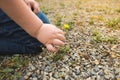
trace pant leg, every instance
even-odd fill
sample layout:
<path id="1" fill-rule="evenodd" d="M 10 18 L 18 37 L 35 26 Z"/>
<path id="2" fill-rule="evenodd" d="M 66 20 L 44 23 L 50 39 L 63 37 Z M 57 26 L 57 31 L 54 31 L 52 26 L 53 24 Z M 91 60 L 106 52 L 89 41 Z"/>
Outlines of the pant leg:
<path id="1" fill-rule="evenodd" d="M 44 45 L 31 36 L 27 33 L 19 26 L 5 14 L 1 16 L 3 17 L 2 21 L 0 18 L 0 54 L 7 54 L 22 53 L 38 53 L 42 51 L 42 47 L 44 47 Z M 44 22 L 42 23 L 47 23 L 49 24 L 50 22 L 46 15 L 42 12 L 40 12 L 36 15 Z"/>

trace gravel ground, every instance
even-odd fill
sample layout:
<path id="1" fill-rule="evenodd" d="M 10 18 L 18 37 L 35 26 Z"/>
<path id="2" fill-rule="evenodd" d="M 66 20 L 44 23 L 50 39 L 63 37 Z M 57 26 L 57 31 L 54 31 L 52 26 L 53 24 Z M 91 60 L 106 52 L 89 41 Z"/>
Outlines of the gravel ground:
<path id="1" fill-rule="evenodd" d="M 46 51 L 46 48 L 42 53 L 32 56 L 34 55 L 29 55 L 30 60 L 28 66 L 23 68 L 25 69 L 19 70 L 23 73 L 19 76 L 21 77 L 17 80 L 120 80 L 120 21 L 116 25 L 115 29 L 114 26 L 110 27 L 112 25 L 108 22 L 113 21 L 113 23 L 116 23 L 112 20 L 114 19 L 118 19 L 120 20 L 120 0 L 103 0 L 105 1 L 99 0 L 81 0 L 83 1 L 77 0 L 51 0 L 53 1 L 47 0 L 38 0 L 41 6 L 41 8 L 48 16 L 52 22 L 52 23 L 57 25 L 59 27 L 65 31 L 66 35 L 66 43 L 65 47 L 60 48 L 60 49 L 57 53 L 53 53 Z M 64 24 L 68 24 L 70 28 L 71 29 L 65 29 Z"/>

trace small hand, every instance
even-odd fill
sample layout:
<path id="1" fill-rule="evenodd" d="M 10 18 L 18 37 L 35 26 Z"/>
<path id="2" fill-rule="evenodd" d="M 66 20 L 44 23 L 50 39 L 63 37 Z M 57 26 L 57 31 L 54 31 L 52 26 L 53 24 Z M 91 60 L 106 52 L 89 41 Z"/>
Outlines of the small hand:
<path id="1" fill-rule="evenodd" d="M 36 14 L 40 11 L 39 8 L 39 4 L 34 0 L 24 0 L 25 2 L 32 11 Z"/>
<path id="2" fill-rule="evenodd" d="M 65 39 L 64 32 L 55 26 L 51 24 L 43 24 L 40 29 L 37 36 L 37 39 L 44 44 L 49 51 L 51 51 L 56 52 L 57 50 L 56 45 L 58 47 L 59 46 L 63 46 L 65 41 Z"/>

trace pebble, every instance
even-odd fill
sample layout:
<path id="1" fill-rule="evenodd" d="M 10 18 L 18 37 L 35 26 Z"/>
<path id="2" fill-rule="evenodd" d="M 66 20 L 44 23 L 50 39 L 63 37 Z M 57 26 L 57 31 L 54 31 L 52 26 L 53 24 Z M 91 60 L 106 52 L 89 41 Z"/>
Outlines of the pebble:
<path id="1" fill-rule="evenodd" d="M 25 78 L 23 77 L 21 77 L 17 80 L 25 80 Z"/>
<path id="2" fill-rule="evenodd" d="M 25 80 L 27 80 L 29 78 L 26 74 L 24 77 Z"/>
<path id="3" fill-rule="evenodd" d="M 30 68 L 32 71 L 36 69 L 32 64 L 29 64 Z"/>
<path id="4" fill-rule="evenodd" d="M 33 78 L 33 80 L 39 80 L 37 78 Z"/>
<path id="5" fill-rule="evenodd" d="M 25 75 L 29 76 L 33 73 L 31 72 L 29 72 Z"/>

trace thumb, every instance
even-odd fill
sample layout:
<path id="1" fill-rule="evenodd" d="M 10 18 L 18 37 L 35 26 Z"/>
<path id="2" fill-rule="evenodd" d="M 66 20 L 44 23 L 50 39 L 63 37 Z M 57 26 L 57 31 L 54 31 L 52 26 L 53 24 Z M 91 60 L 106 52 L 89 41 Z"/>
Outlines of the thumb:
<path id="1" fill-rule="evenodd" d="M 57 51 L 57 49 L 53 47 L 54 46 L 50 44 L 46 44 L 46 48 L 50 51 L 55 52 Z"/>

